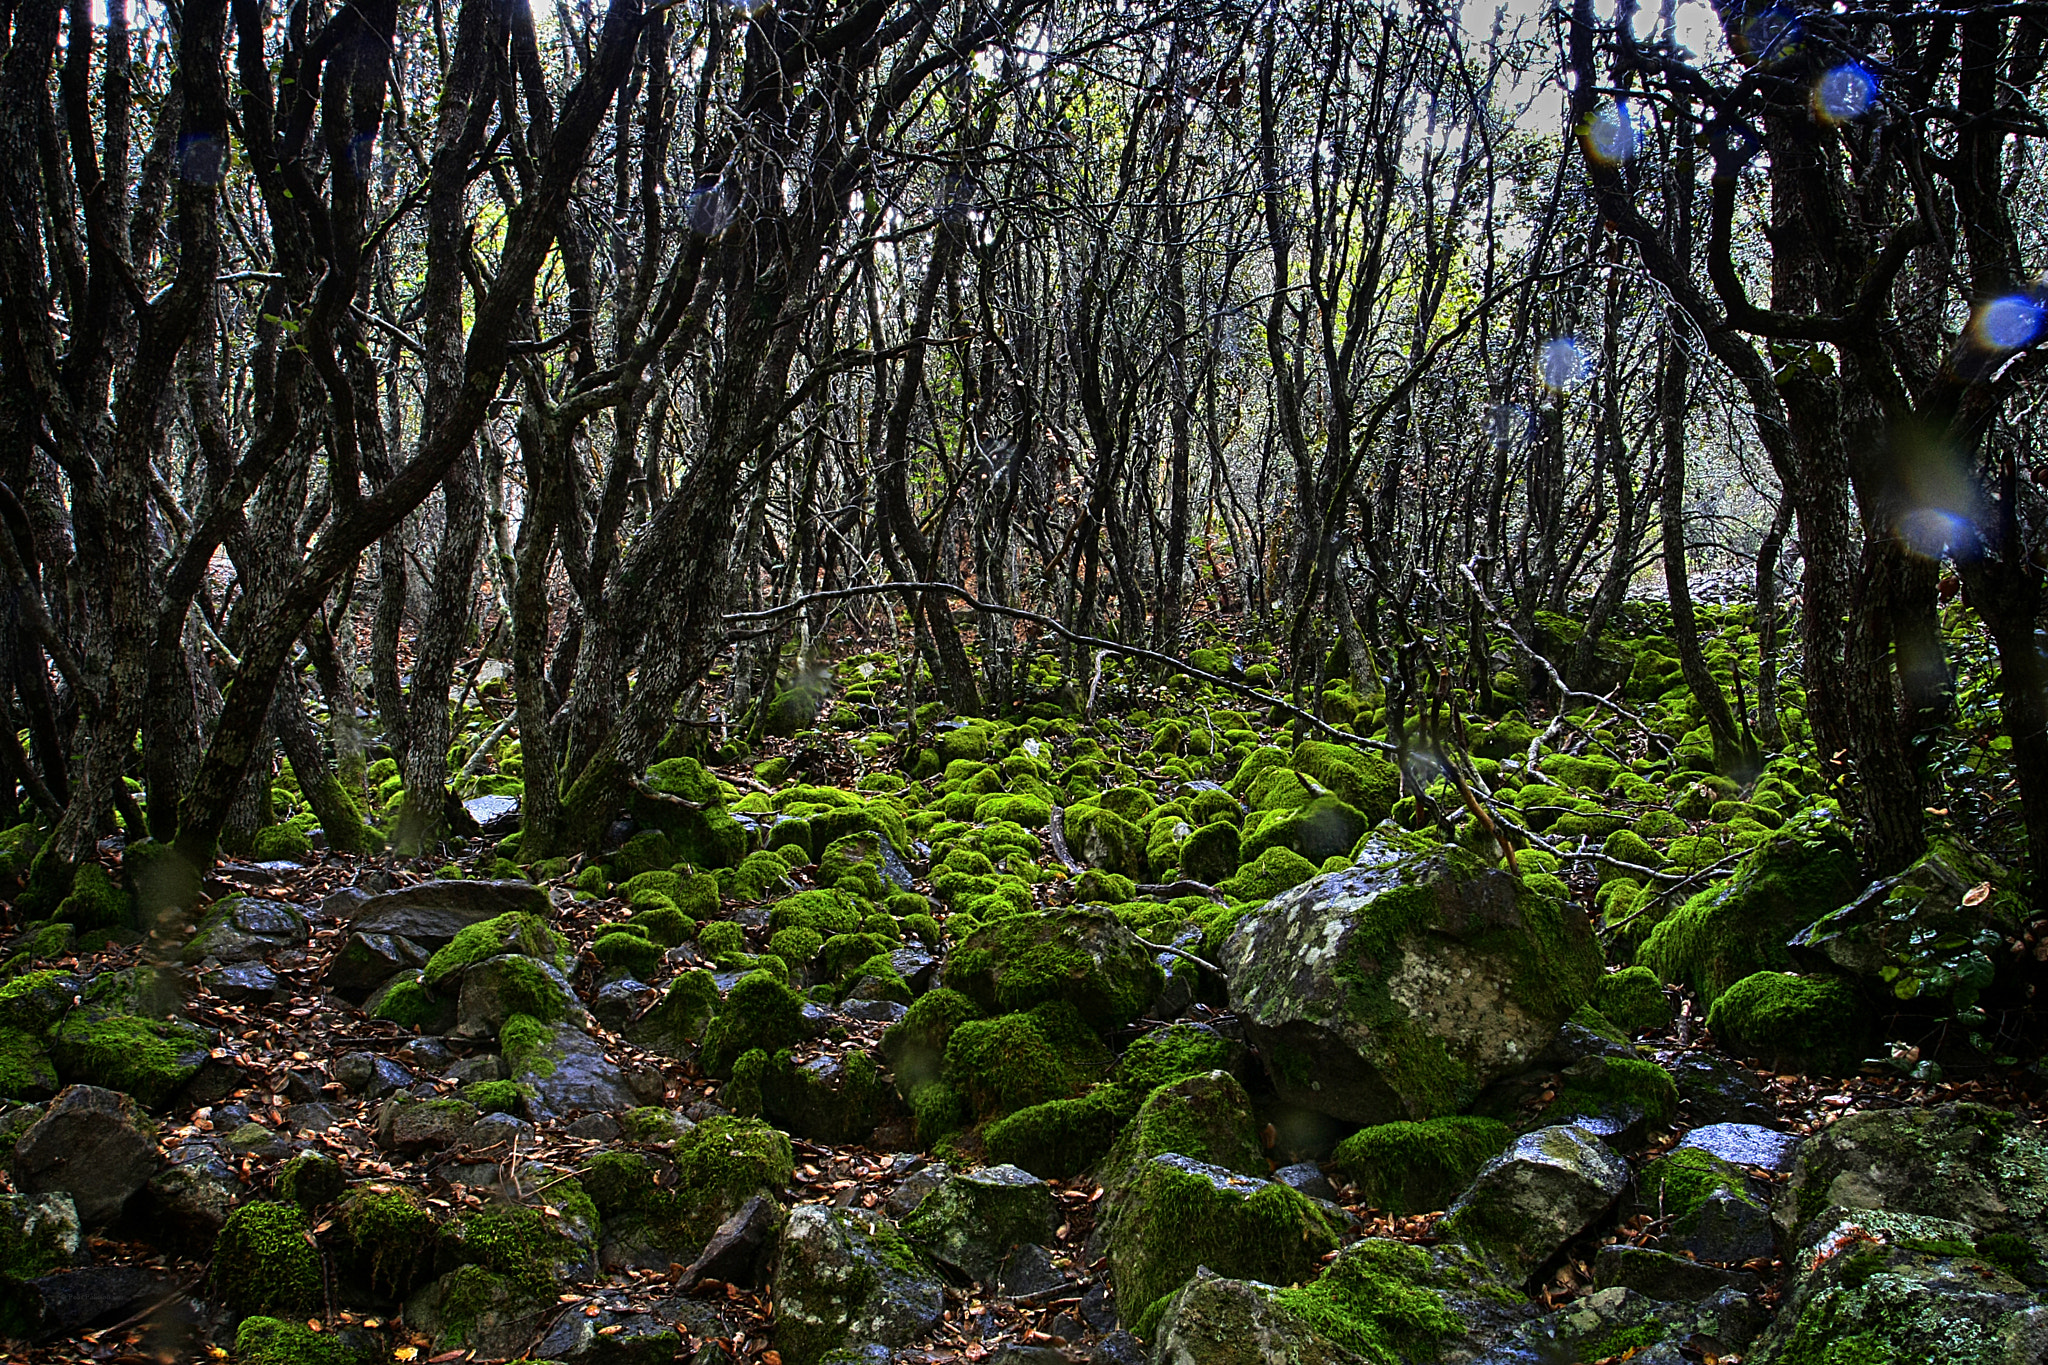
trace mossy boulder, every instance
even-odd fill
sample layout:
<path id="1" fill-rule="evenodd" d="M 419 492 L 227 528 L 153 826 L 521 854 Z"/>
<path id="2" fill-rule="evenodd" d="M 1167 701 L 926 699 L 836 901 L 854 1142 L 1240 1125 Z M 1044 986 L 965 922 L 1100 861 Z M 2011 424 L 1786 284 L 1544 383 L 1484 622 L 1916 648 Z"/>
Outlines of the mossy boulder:
<path id="1" fill-rule="evenodd" d="M 732 1077 L 724 1092 L 725 1105 L 736 1113 L 761 1115 L 792 1136 L 835 1145 L 864 1140 L 888 1112 L 893 1094 L 866 1049 L 852 1048 L 841 1054 L 826 1052 L 799 1066 L 785 1050 L 772 1055 L 756 1048 L 736 1060 Z"/>
<path id="2" fill-rule="evenodd" d="M 435 952 L 424 967 L 423 980 L 428 987 L 438 989 L 459 978 L 469 968 L 484 961 L 507 954 L 519 955 L 550 963 L 559 969 L 566 965 L 567 941 L 553 931 L 540 916 L 525 912 L 512 912 L 462 928 L 449 943 Z"/>
<path id="3" fill-rule="evenodd" d="M 246 1317 L 236 1328 L 232 1365 L 355 1365 L 358 1356 L 334 1334 L 315 1332 L 308 1324 L 262 1315 Z"/>
<path id="4" fill-rule="evenodd" d="M 1438 1117 L 1467 1108 L 1483 1086 L 1526 1068 L 1591 992 L 1602 971 L 1601 952 L 1582 911 L 1541 893 L 1465 849 L 1369 840 L 1357 864 L 1286 892 L 1239 922 L 1221 952 L 1231 1001 L 1284 1101 L 1361 1125 Z"/>
<path id="5" fill-rule="evenodd" d="M 1051 1190 L 1039 1177 L 1013 1166 L 1000 1165 L 951 1175 L 902 1222 L 903 1236 L 936 1261 L 978 1282 L 993 1285 L 998 1269 L 1012 1246 L 1022 1243 L 1047 1243 L 1054 1232 L 1054 1203 Z"/>
<path id="6" fill-rule="evenodd" d="M 877 1049 L 895 1077 L 899 1093 L 907 1100 L 920 1085 L 939 1080 L 952 1034 L 962 1023 L 983 1017 L 985 1011 L 968 996 L 944 987 L 926 993 L 910 1005 L 908 1012 L 885 1031 Z"/>
<path id="7" fill-rule="evenodd" d="M 1203 1023 L 1181 1022 L 1151 1031 L 1132 1041 L 1118 1059 L 1113 1079 L 1140 1099 L 1162 1086 L 1218 1070 L 1237 1074 L 1245 1058 L 1243 1045 Z"/>
<path id="8" fill-rule="evenodd" d="M 1830 805 L 1816 805 L 1801 813 L 1744 858 L 1731 878 L 1692 897 L 1657 925 L 1638 953 L 1638 961 L 1669 983 L 1690 985 L 1708 1005 L 1737 981 L 1758 971 L 1789 969 L 1794 964 L 1785 944 L 1797 933 L 1848 901 L 1861 886 L 1853 843 Z"/>
<path id="9" fill-rule="evenodd" d="M 81 1010 L 66 1018 L 49 1036 L 50 1053 L 58 1074 L 67 1082 L 126 1092 L 147 1108 L 158 1108 L 165 1104 L 206 1063 L 214 1036 L 188 1021 Z"/>
<path id="10" fill-rule="evenodd" d="M 1853 977 L 1870 990 L 1938 1007 L 1968 1009 L 1993 983 L 2004 944 L 2020 936 L 2029 914 L 2009 872 L 1958 839 L 1937 839 L 1926 855 L 1902 872 L 1874 882 L 1846 906 L 1824 916 L 1794 936 L 1789 946 L 1798 961 Z"/>
<path id="11" fill-rule="evenodd" d="M 687 1057 L 704 1034 L 719 1005 L 719 998 L 714 979 L 708 972 L 699 970 L 682 973 L 671 981 L 654 1007 L 628 1024 L 624 1034 L 634 1045 L 675 1057 Z"/>
<path id="12" fill-rule="evenodd" d="M 1147 880 L 1146 834 L 1130 819 L 1101 805 L 1077 806 L 1067 808 L 1064 818 L 1064 832 L 1073 855 L 1093 868 L 1129 876 L 1138 881 Z"/>
<path id="13" fill-rule="evenodd" d="M 1321 784 L 1362 817 L 1367 826 L 1376 825 L 1390 814 L 1399 791 L 1399 772 L 1393 763 L 1379 755 L 1328 742 L 1312 740 L 1298 744 L 1291 758 L 1291 768 Z"/>
<path id="14" fill-rule="evenodd" d="M 1319 870 L 1318 866 L 1290 848 L 1275 845 L 1266 849 L 1255 858 L 1241 866 L 1235 874 L 1216 884 L 1219 891 L 1234 901 L 1265 901 L 1314 878 Z"/>
<path id="15" fill-rule="evenodd" d="M 1595 988 L 1590 1004 L 1628 1035 L 1667 1028 L 1671 1023 L 1675 1013 L 1656 975 L 1646 968 L 1638 966 L 1603 976 Z"/>
<path id="16" fill-rule="evenodd" d="M 1242 862 L 1242 839 L 1238 825 L 1229 819 L 1220 818 L 1196 828 L 1182 843 L 1179 854 L 1180 870 L 1183 877 L 1212 886 L 1231 876 Z"/>
<path id="17" fill-rule="evenodd" d="M 840 1210 L 810 1204 L 793 1210 L 783 1227 L 777 1254 L 773 1326 L 775 1349 L 785 1365 L 819 1365 L 826 1361 L 887 1359 L 895 1349 L 919 1341 L 940 1321 L 946 1306 L 945 1285 L 931 1265 L 882 1216 L 862 1209 Z M 879 1348 L 878 1356 L 861 1352 L 862 1347 Z"/>
<path id="18" fill-rule="evenodd" d="M 0 1099 L 17 1100 L 43 1100 L 55 1094 L 59 1085 L 59 1078 L 49 1053 L 39 1033 L 12 1026 L 0 1026 Z"/>
<path id="19" fill-rule="evenodd" d="M 1249 1176 L 1264 1176 L 1268 1170 L 1250 1098 L 1240 1083 L 1227 1073 L 1218 1070 L 1157 1087 L 1145 1098 L 1135 1117 L 1119 1135 L 1100 1169 L 1108 1220 L 1121 1216 L 1125 1186 L 1152 1157 L 1170 1153 Z"/>
<path id="20" fill-rule="evenodd" d="M 210 1276 L 214 1292 L 237 1314 L 281 1313 L 301 1317 L 319 1307 L 325 1294 L 320 1257 L 308 1235 L 310 1224 L 304 1211 L 295 1204 L 260 1201 L 241 1205 L 230 1214 L 213 1248 Z"/>
<path id="21" fill-rule="evenodd" d="M 1098 1085 L 1080 1097 L 1050 1100 L 1018 1110 L 988 1125 L 981 1135 L 989 1158 L 996 1163 L 1015 1166 L 1044 1179 L 1067 1179 L 1091 1168 L 1109 1152 L 1118 1135 L 1135 1109 L 1129 1092 L 1115 1085 Z"/>
<path id="22" fill-rule="evenodd" d="M 1563 1126 L 1544 1128 L 1525 1135 L 1487 1164 L 1454 1204 L 1441 1225 L 1443 1234 L 1497 1259 L 1516 1278 L 1530 1276 L 1613 1208 L 1630 1181 L 1628 1164 L 1585 1129 Z"/>
<path id="23" fill-rule="evenodd" d="M 1481 1117 L 1451 1116 L 1419 1122 L 1398 1122 L 1367 1127 L 1339 1142 L 1333 1157 L 1336 1170 L 1366 1204 L 1399 1216 L 1446 1209 L 1487 1162 L 1506 1148 L 1513 1136 L 1505 1123 Z"/>
<path id="24" fill-rule="evenodd" d="M 373 1293 L 400 1298 L 416 1289 L 431 1270 L 435 1254 L 436 1218 L 418 1194 L 402 1186 L 370 1182 L 350 1190 L 337 1211 L 329 1246 L 341 1271 Z"/>
<path id="25" fill-rule="evenodd" d="M 1709 1010 L 1708 1024 L 1722 1044 L 1737 1055 L 1755 1057 L 1776 1068 L 1836 1075 L 1852 1073 L 1869 1048 L 1871 1029 L 1870 1014 L 1853 987 L 1837 978 L 1762 971 L 1741 979 L 1720 995 Z"/>
<path id="26" fill-rule="evenodd" d="M 1319 865 L 1330 858 L 1348 854 L 1369 826 L 1359 811 L 1335 796 L 1316 798 L 1298 809 L 1274 817 L 1262 818 L 1249 827 L 1242 840 L 1242 857 L 1254 860 L 1269 848 L 1279 847 L 1291 850 L 1309 862 Z"/>
<path id="27" fill-rule="evenodd" d="M 1700 1147 L 1681 1147 L 1643 1166 L 1636 1198 L 1638 1207 L 1660 1221 L 1659 1248 L 1703 1262 L 1737 1263 L 1771 1255 L 1774 1239 L 1769 1209 L 1760 1192 L 1762 1188 L 1730 1162 Z"/>
<path id="28" fill-rule="evenodd" d="M 1089 1026 L 1102 1034 L 1131 1022 L 1162 989 L 1165 977 L 1150 953 L 1117 918 L 1096 910 L 1077 908 L 1040 916 L 1016 916 L 983 926 L 961 943 L 947 962 L 943 984 L 968 996 L 986 1013 L 1023 1010 L 1049 1000 L 1071 1004 Z"/>
<path id="29" fill-rule="evenodd" d="M 1321 1209 L 1292 1188 L 1174 1154 L 1161 1154 L 1139 1164 L 1128 1176 L 1109 1246 L 1110 1271 L 1119 1304 L 1150 1304 L 1184 1284 L 1200 1265 L 1227 1276 L 1286 1286 L 1310 1278 L 1324 1255 L 1336 1248 L 1339 1228 Z"/>
<path id="30" fill-rule="evenodd" d="M 1047 1000 L 1027 1011 L 1014 1012 L 992 1019 L 966 1020 L 952 1029 L 945 1049 L 945 1079 L 956 1088 L 979 1118 L 992 1118 L 1053 1100 L 1072 1097 L 1108 1067 L 1108 1054 L 1069 1003 Z"/>
<path id="31" fill-rule="evenodd" d="M 736 984 L 707 1025 L 700 1060 L 707 1074 L 723 1079 L 731 1076 L 733 1065 L 742 1054 L 757 1049 L 772 1053 L 788 1047 L 807 1034 L 803 1000 L 777 972 L 754 970 Z"/>

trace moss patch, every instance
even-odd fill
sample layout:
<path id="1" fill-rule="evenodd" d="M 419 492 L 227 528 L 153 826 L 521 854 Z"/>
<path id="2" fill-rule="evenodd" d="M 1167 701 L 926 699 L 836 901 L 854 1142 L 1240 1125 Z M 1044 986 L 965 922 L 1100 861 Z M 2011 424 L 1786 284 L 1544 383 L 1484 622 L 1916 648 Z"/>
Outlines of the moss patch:
<path id="1" fill-rule="evenodd" d="M 229 1216 L 218 1237 L 213 1252 L 211 1276 L 215 1292 L 238 1314 L 284 1313 L 301 1317 L 319 1305 L 323 1296 L 323 1280 L 319 1256 L 307 1235 L 309 1225 L 305 1213 L 294 1204 L 260 1201 L 239 1206 Z"/>
<path id="2" fill-rule="evenodd" d="M 1338 1171 L 1366 1204 L 1400 1216 L 1444 1209 L 1466 1187 L 1481 1167 L 1507 1147 L 1512 1135 L 1506 1124 L 1486 1118 L 1454 1116 L 1417 1122 L 1398 1122 L 1369 1127 L 1340 1141 L 1333 1158 Z"/>

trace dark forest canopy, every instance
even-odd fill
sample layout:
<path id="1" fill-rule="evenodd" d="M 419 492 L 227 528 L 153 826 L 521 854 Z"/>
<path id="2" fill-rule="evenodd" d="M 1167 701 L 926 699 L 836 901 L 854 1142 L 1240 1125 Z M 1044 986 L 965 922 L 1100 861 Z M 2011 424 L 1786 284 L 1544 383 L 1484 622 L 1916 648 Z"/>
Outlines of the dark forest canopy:
<path id="1" fill-rule="evenodd" d="M 260 841 L 284 765 L 332 849 L 428 852 L 460 826 L 477 777 L 517 774 L 524 859 L 594 848 L 664 756 L 744 752 L 848 637 L 899 651 L 914 695 L 972 716 L 1087 705 L 1104 655 L 1163 678 L 1227 617 L 1279 647 L 1267 691 L 1396 752 L 1424 805 L 1462 761 L 1463 713 L 1568 713 L 1600 695 L 1741 783 L 1788 745 L 1808 749 L 1853 820 L 1865 872 L 1893 872 L 1925 851 L 1930 810 L 1983 812 L 1991 840 L 2048 885 L 2048 664 L 2041 652 L 2048 287 L 2048 2 L 1594 5 L 1507 16 L 1358 0 L 1052 6 L 1039 0 L 778 0 L 674 4 L 0 0 L 0 769 L 0 824 L 44 827 L 28 893 L 48 907 L 107 834 L 172 844 L 190 868 Z M 1640 599 L 1657 598 L 1676 671 L 1636 717 L 1604 643 Z M 1690 575 L 1754 599 L 1752 651 L 1703 642 Z M 1462 779 L 1444 819 L 1489 800 Z"/>

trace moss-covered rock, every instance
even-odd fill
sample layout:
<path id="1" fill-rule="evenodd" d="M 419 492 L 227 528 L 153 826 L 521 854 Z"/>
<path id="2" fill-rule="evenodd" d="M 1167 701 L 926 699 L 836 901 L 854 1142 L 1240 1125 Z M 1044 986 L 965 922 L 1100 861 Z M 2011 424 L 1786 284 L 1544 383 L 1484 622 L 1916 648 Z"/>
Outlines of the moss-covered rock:
<path id="1" fill-rule="evenodd" d="M 1664 1029 L 1671 1024 L 1675 1013 L 1656 975 L 1646 968 L 1637 966 L 1604 976 L 1597 983 L 1591 1001 L 1593 1007 L 1628 1035 Z"/>
<path id="2" fill-rule="evenodd" d="M 1170 1153 L 1249 1176 L 1264 1176 L 1268 1170 L 1249 1096 L 1235 1078 L 1219 1070 L 1160 1086 L 1148 1095 L 1100 1165 L 1099 1172 L 1105 1194 L 1104 1220 L 1111 1225 L 1121 1213 L 1124 1189 L 1136 1171 L 1154 1156 Z"/>
<path id="3" fill-rule="evenodd" d="M 726 1105 L 736 1113 L 762 1116 L 795 1137 L 836 1145 L 864 1140 L 889 1110 L 890 1090 L 866 1049 L 854 1048 L 842 1054 L 825 1053 L 799 1066 L 787 1050 L 771 1055 L 757 1048 L 744 1054 L 734 1064 L 733 1075 L 724 1092 Z"/>
<path id="4" fill-rule="evenodd" d="M 1242 857 L 1255 860 L 1269 848 L 1279 847 L 1291 850 L 1309 862 L 1319 865 L 1328 859 L 1348 854 L 1369 826 L 1359 811 L 1335 796 L 1314 799 L 1299 808 L 1249 823 L 1242 841 Z"/>
<path id="5" fill-rule="evenodd" d="M 1138 1098 L 1150 1095 L 1156 1088 L 1217 1070 L 1236 1073 L 1244 1061 L 1244 1046 L 1203 1023 L 1182 1022 L 1156 1029 L 1132 1041 L 1117 1062 L 1114 1079 Z"/>
<path id="6" fill-rule="evenodd" d="M 104 868 L 97 864 L 88 862 L 80 865 L 74 875 L 69 893 L 56 906 L 51 916 L 56 920 L 74 925 L 78 930 L 135 928 L 136 924 L 133 898 L 116 884 Z"/>
<path id="7" fill-rule="evenodd" d="M 56 1093 L 60 1081 L 47 1048 L 38 1034 L 18 1027 L 0 1026 L 0 1098 L 15 1100 L 39 1100 L 48 1098 Z"/>
<path id="8" fill-rule="evenodd" d="M 776 1351 L 786 1365 L 806 1365 L 875 1358 L 859 1348 L 878 1348 L 883 1357 L 922 1338 L 941 1318 L 946 1302 L 944 1283 L 925 1259 L 882 1216 L 860 1209 L 839 1210 L 804 1205 L 793 1211 L 783 1228 L 778 1254 L 773 1333 Z"/>
<path id="9" fill-rule="evenodd" d="M 1075 856 L 1093 868 L 1129 876 L 1138 881 L 1147 880 L 1146 836 L 1129 818 L 1101 805 L 1075 805 L 1065 811 L 1064 830 L 1068 844 Z"/>
<path id="10" fill-rule="evenodd" d="M 1136 1108 L 1129 1091 L 1117 1086 L 1101 1085 L 1079 1097 L 1053 1100 L 1020 1109 L 994 1122 L 983 1131 L 983 1142 L 991 1161 L 1016 1166 L 1044 1179 L 1068 1179 L 1090 1168 L 1109 1152 L 1118 1134 Z"/>
<path id="11" fill-rule="evenodd" d="M 974 932 L 954 951 L 944 971 L 944 984 L 970 997 L 986 1012 L 1025 1010 L 1048 1000 L 1069 1003 L 1091 1027 L 1102 1033 L 1130 1023 L 1159 992 L 1165 980 L 1151 953 L 1113 916 L 1084 907 L 1046 915 L 999 920 Z"/>
<path id="12" fill-rule="evenodd" d="M 1318 866 L 1288 847 L 1277 846 L 1268 848 L 1257 857 L 1241 866 L 1234 875 L 1217 884 L 1217 889 L 1234 901 L 1265 901 L 1314 878 L 1318 872 Z"/>
<path id="13" fill-rule="evenodd" d="M 67 1017 L 50 1035 L 50 1049 L 58 1074 L 70 1083 L 91 1085 L 125 1092 L 150 1109 L 164 1105 L 206 1062 L 214 1039 L 204 1029 L 183 1020 L 150 1018 L 85 1010 Z"/>
<path id="14" fill-rule="evenodd" d="M 346 1186 L 346 1177 L 337 1159 L 325 1151 L 308 1149 L 282 1164 L 273 1177 L 273 1187 L 279 1198 L 309 1211 L 324 1206 L 339 1197 Z"/>
<path id="15" fill-rule="evenodd" d="M 1437 1117 L 1466 1109 L 1484 1085 L 1527 1067 L 1590 993 L 1601 974 L 1601 953 L 1582 912 L 1535 890 L 1465 849 L 1369 841 L 1358 864 L 1276 898 L 1238 924 L 1221 952 L 1232 1003 L 1284 1100 L 1358 1124 Z"/>
<path id="16" fill-rule="evenodd" d="M 1498 1259 L 1517 1278 L 1531 1275 L 1614 1207 L 1631 1178 L 1627 1164 L 1588 1132 L 1575 1126 L 1544 1128 L 1525 1135 L 1487 1165 L 1453 1205 L 1441 1226 L 1442 1234 Z"/>
<path id="17" fill-rule="evenodd" d="M 1478 1117 L 1453 1116 L 1417 1122 L 1398 1122 L 1367 1127 L 1339 1142 L 1333 1157 L 1336 1170 L 1357 1192 L 1360 1201 L 1393 1214 L 1404 1215 L 1446 1209 L 1485 1164 L 1507 1147 L 1512 1135 L 1504 1122 Z"/>
<path id="18" fill-rule="evenodd" d="M 1754 973 L 1733 984 L 1715 1000 L 1708 1014 L 1709 1026 L 1726 1047 L 1740 1055 L 1760 1058 L 1776 1068 L 1834 1075 L 1853 1073 L 1870 1044 L 1870 1014 L 1852 987 L 1836 978 L 1765 971 Z"/>
<path id="19" fill-rule="evenodd" d="M 1381 756 L 1333 743 L 1311 740 L 1297 746 L 1291 760 L 1292 768 L 1328 789 L 1360 815 L 1368 827 L 1378 824 L 1390 814 L 1399 790 L 1399 774 L 1394 764 Z"/>
<path id="20" fill-rule="evenodd" d="M 361 1185 L 348 1192 L 334 1220 L 333 1251 L 339 1268 L 375 1294 L 403 1297 L 425 1280 L 434 1261 L 437 1226 L 433 1213 L 417 1194 L 402 1186 L 375 1183 Z"/>
<path id="21" fill-rule="evenodd" d="M 993 1284 L 1002 1261 L 1011 1247 L 1020 1243 L 1043 1243 L 1049 1240 L 1055 1223 L 1053 1194 L 1041 1179 L 1015 1166 L 999 1165 L 951 1175 L 902 1221 L 903 1236 L 937 1261 L 980 1283 Z"/>
<path id="22" fill-rule="evenodd" d="M 803 1001 L 786 980 L 767 970 L 754 970 L 736 984 L 707 1026 L 700 1061 L 708 1074 L 727 1079 L 740 1054 L 756 1049 L 772 1052 L 787 1048 L 804 1036 Z"/>
<path id="23" fill-rule="evenodd" d="M 237 1314 L 284 1313 L 301 1317 L 319 1306 L 324 1296 L 324 1283 L 319 1255 L 307 1234 L 310 1226 L 304 1211 L 295 1204 L 261 1201 L 241 1205 L 230 1214 L 214 1246 L 210 1275 L 214 1291 Z"/>
<path id="24" fill-rule="evenodd" d="M 1853 844 L 1830 806 L 1809 807 L 1745 857 L 1730 880 L 1696 894 L 1656 926 L 1638 953 L 1638 960 L 1668 982 L 1690 985 L 1708 1005 L 1737 981 L 1758 971 L 1789 969 L 1793 964 L 1785 945 L 1793 935 L 1851 898 L 1861 884 Z"/>
<path id="25" fill-rule="evenodd" d="M 980 1118 L 992 1118 L 1057 1099 L 1072 1097 L 1108 1065 L 1107 1052 L 1091 1034 L 1072 1005 L 1050 1000 L 1032 1008 L 991 1019 L 964 1020 L 953 1026 L 946 1045 L 944 1073 Z"/>
<path id="26" fill-rule="evenodd" d="M 899 1092 L 908 1100 L 918 1087 L 940 1079 L 951 1036 L 962 1023 L 983 1017 L 984 1011 L 971 998 L 955 990 L 940 987 L 915 1000 L 904 1017 L 885 1030 L 878 1051 L 895 1076 Z"/>
<path id="27" fill-rule="evenodd" d="M 245 1318 L 236 1329 L 232 1365 L 355 1365 L 357 1356 L 333 1334 L 316 1332 L 307 1324 L 261 1315 Z"/>
<path id="28" fill-rule="evenodd" d="M 1185 1282 L 1203 1264 L 1220 1274 L 1285 1286 L 1310 1278 L 1323 1255 L 1336 1248 L 1338 1229 L 1319 1208 L 1290 1187 L 1167 1153 L 1139 1163 L 1128 1175 L 1109 1245 L 1110 1271 L 1120 1303 L 1149 1305 Z"/>
<path id="29" fill-rule="evenodd" d="M 560 969 L 566 965 L 567 941 L 550 929 L 539 916 L 524 912 L 513 912 L 461 928 L 452 941 L 434 953 L 424 968 L 423 981 L 430 988 L 439 989 L 477 963 L 510 953 L 548 962 Z"/>
<path id="30" fill-rule="evenodd" d="M 683 973 L 670 982 L 656 1005 L 626 1027 L 626 1038 L 635 1045 L 676 1057 L 686 1056 L 703 1035 L 719 1005 L 719 998 L 714 980 L 709 973 L 700 970 Z"/>

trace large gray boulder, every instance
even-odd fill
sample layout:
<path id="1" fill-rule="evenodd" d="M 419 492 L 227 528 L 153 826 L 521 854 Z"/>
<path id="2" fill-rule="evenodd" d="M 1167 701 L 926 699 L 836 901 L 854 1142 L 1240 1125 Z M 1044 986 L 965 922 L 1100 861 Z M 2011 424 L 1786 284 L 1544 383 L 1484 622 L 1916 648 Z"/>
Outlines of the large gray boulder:
<path id="1" fill-rule="evenodd" d="M 1467 850 L 1423 843 L 1391 842 L 1374 836 L 1354 867 L 1319 876 L 1274 898 L 1242 920 L 1221 951 L 1231 1002 L 1285 1102 L 1364 1125 L 1460 1113 L 1487 1084 L 1529 1068 L 1574 1010 L 1588 998 L 1603 969 L 1601 952 L 1583 912 L 1531 888 Z"/>
<path id="2" fill-rule="evenodd" d="M 525 1087 L 528 1113 L 540 1120 L 564 1116 L 573 1112 L 610 1113 L 631 1109 L 638 1103 L 622 1070 L 607 1058 L 599 1042 L 576 1026 L 567 1023 L 551 1026 L 536 1045 L 514 1049 L 508 1039 L 506 1059 L 513 1080 Z"/>
<path id="3" fill-rule="evenodd" d="M 9 1170 L 17 1189 L 29 1194 L 62 1193 L 70 1196 L 82 1224 L 92 1227 L 112 1221 L 130 1198 L 146 1184 L 158 1168 L 158 1148 L 147 1118 L 127 1095 L 96 1087 L 75 1084 L 56 1096 L 41 1118 L 20 1137 Z"/>
<path id="4" fill-rule="evenodd" d="M 883 1217 L 868 1211 L 808 1205 L 793 1209 L 783 1228 L 773 1283 L 774 1341 L 785 1365 L 814 1365 L 839 1348 L 875 1345 L 894 1350 L 918 1340 L 940 1320 L 945 1308 L 945 1288 L 939 1277 Z"/>
<path id="5" fill-rule="evenodd" d="M 1170 1302 L 1155 1331 L 1152 1365 L 1361 1365 L 1366 1358 L 1324 1337 L 1306 1319 L 1276 1302 L 1272 1287 L 1258 1282 L 1221 1278 L 1203 1269 Z"/>
<path id="6" fill-rule="evenodd" d="M 518 910 L 546 917 L 551 909 L 545 889 L 525 881 L 448 879 L 423 882 L 371 897 L 357 908 L 349 927 L 356 933 L 398 935 L 430 951 L 447 945 L 463 927 Z"/>
<path id="7" fill-rule="evenodd" d="M 1442 1234 L 1496 1258 L 1512 1277 L 1527 1278 L 1610 1211 L 1629 1184 L 1629 1166 L 1595 1136 L 1581 1128 L 1567 1125 L 1540 1129 L 1519 1138 L 1513 1146 L 1487 1164 L 1446 1215 Z"/>
<path id="8" fill-rule="evenodd" d="M 1004 1260 L 1013 1246 L 1047 1241 L 1055 1223 L 1052 1192 L 1043 1180 L 1013 1165 L 1000 1165 L 951 1175 L 904 1221 L 904 1234 L 934 1259 L 985 1285 L 993 1285 Z"/>

